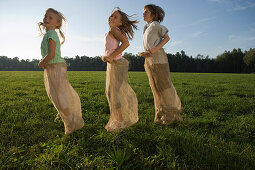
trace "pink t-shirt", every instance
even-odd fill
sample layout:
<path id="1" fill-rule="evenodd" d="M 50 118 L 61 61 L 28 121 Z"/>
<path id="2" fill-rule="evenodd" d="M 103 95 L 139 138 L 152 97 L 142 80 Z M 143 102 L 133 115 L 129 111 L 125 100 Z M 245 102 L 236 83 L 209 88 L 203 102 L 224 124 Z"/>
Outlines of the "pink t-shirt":
<path id="1" fill-rule="evenodd" d="M 109 57 L 115 50 L 119 47 L 120 41 L 119 41 L 116 39 L 111 37 L 109 33 L 110 32 L 106 33 L 104 41 L 105 51 L 105 56 Z M 121 53 L 119 54 L 116 56 L 115 56 L 114 60 L 116 60 L 121 59 L 122 55 Z"/>

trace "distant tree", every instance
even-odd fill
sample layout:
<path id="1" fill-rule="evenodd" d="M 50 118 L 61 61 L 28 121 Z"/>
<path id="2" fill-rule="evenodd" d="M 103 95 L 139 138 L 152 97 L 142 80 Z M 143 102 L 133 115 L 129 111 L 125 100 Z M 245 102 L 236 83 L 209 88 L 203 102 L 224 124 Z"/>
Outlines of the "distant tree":
<path id="1" fill-rule="evenodd" d="M 0 70 L 2 71 L 3 70 L 7 70 L 6 65 L 7 60 L 8 60 L 7 56 L 0 56 Z"/>
<path id="2" fill-rule="evenodd" d="M 144 71 L 144 63 L 145 59 L 142 57 L 135 55 L 134 55 L 131 53 L 124 53 L 123 57 L 129 61 L 129 70 L 132 71 Z"/>
<path id="3" fill-rule="evenodd" d="M 215 58 L 209 58 L 208 54 L 207 56 L 199 54 L 194 58 L 191 56 L 186 55 L 185 51 L 183 50 L 174 54 L 167 54 L 167 58 L 169 63 L 171 73 L 172 72 L 223 72 L 228 73 L 255 72 L 255 50 L 253 47 L 248 51 L 242 52 L 240 48 L 230 51 L 226 51 Z M 70 71 L 106 71 L 106 63 L 102 61 L 100 56 L 92 57 L 84 56 L 80 56 L 76 55 L 75 58 L 64 57 L 67 64 L 67 69 Z M 28 71 L 34 71 L 43 70 L 38 67 L 39 60 L 32 59 L 34 60 L 30 61 L 29 59 L 23 60 L 25 59 L 20 60 L 18 57 L 10 58 L 6 56 L 0 56 L 0 71 L 17 71 L 21 70 Z M 144 65 L 145 59 L 131 53 L 124 53 L 123 57 L 129 61 L 129 71 L 144 71 Z"/>
<path id="4" fill-rule="evenodd" d="M 230 60 L 230 52 L 228 51 L 226 51 L 222 54 L 217 56 L 216 58 L 217 66 L 218 66 L 217 68 L 218 72 L 224 72 L 228 73 L 226 72 L 232 72 L 230 71 L 230 67 L 231 67 L 229 62 Z"/>
<path id="5" fill-rule="evenodd" d="M 232 68 L 231 66 L 231 72 L 238 73 L 242 72 L 244 65 L 243 56 L 244 58 L 244 53 L 242 52 L 240 48 L 237 49 L 239 50 L 234 49 L 232 50 L 231 55 L 230 61 L 227 61 L 231 64 Z"/>
<path id="6" fill-rule="evenodd" d="M 233 49 L 230 53 L 230 51 L 226 51 L 222 54 L 218 56 L 217 56 L 216 60 L 218 64 L 218 69 L 220 72 L 239 73 L 243 71 L 244 67 L 244 63 L 243 58 L 244 54 L 241 50 L 240 47 L 237 51 L 237 49 Z"/>
<path id="7" fill-rule="evenodd" d="M 247 67 L 246 71 L 249 72 L 255 72 L 255 48 L 251 48 L 248 52 L 245 52 L 244 59 L 243 57 L 244 63 L 245 63 Z"/>

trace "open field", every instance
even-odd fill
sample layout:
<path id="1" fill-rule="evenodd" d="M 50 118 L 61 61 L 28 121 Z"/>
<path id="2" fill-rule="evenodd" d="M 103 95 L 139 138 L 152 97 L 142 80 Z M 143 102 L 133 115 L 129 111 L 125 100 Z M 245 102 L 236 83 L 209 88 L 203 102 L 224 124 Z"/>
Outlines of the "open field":
<path id="1" fill-rule="evenodd" d="M 64 135 L 64 127 L 61 121 L 55 123 L 54 119 L 57 113 L 46 94 L 43 81 L 43 72 L 0 72 L 0 169 L 15 168 L 54 169 L 110 169 L 114 168 L 127 169 L 253 169 L 255 165 L 255 74 L 209 74 L 187 73 L 171 73 L 171 77 L 182 102 L 184 122 L 174 124 L 170 126 L 161 126 L 153 124 L 154 114 L 153 98 L 145 72 L 129 72 L 129 82 L 137 95 L 139 103 L 139 122 L 118 134 L 107 133 L 104 128 L 109 118 L 109 109 L 105 94 L 105 72 L 68 72 L 70 82 L 81 98 L 83 115 L 85 122 L 85 127 L 69 136 Z"/>

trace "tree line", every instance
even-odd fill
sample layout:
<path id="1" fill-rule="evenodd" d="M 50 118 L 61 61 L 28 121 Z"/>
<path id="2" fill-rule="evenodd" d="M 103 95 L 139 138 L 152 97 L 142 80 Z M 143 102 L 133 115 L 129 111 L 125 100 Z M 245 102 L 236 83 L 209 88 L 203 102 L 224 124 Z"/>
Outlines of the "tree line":
<path id="1" fill-rule="evenodd" d="M 210 57 L 198 54 L 197 57 L 187 56 L 183 50 L 174 54 L 167 53 L 167 56 L 171 72 L 188 72 L 211 73 L 250 73 L 255 72 L 255 48 L 252 48 L 247 51 L 242 52 L 240 48 L 238 49 L 234 49 L 231 51 L 226 51 L 215 58 L 208 58 Z M 71 58 L 65 57 L 66 62 L 68 66 L 68 71 L 106 71 L 106 63 L 103 62 L 99 56 L 94 57 L 82 56 L 76 56 L 75 58 Z M 6 56 L 0 56 L 0 71 L 38 71 L 43 70 L 38 67 L 39 60 L 35 59 L 30 61 L 29 59 L 23 60 L 25 59 L 19 60 L 19 57 L 9 58 Z M 130 53 L 126 53 L 122 56 L 128 60 L 130 64 L 129 71 L 144 71 L 144 58 Z"/>

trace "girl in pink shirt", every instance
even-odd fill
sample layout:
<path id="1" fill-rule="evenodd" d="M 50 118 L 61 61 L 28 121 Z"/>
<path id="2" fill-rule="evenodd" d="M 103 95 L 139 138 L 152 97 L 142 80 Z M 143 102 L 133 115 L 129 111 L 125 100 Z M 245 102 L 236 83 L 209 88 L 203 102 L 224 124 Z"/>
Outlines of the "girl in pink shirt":
<path id="1" fill-rule="evenodd" d="M 107 62 L 106 81 L 106 90 L 105 90 L 110 109 L 110 118 L 105 128 L 109 132 L 120 132 L 125 128 L 130 126 L 134 124 L 138 121 L 138 103 L 137 98 L 135 93 L 128 83 L 127 81 L 128 77 L 128 69 L 129 63 L 126 59 L 122 58 L 121 54 L 129 45 L 128 39 L 132 39 L 134 35 L 134 29 L 138 29 L 136 25 L 137 21 L 133 21 L 129 20 L 128 15 L 123 12 L 118 8 L 117 10 L 113 11 L 108 20 L 109 28 L 109 32 L 105 36 L 105 55 L 101 57 L 104 62 Z"/>

